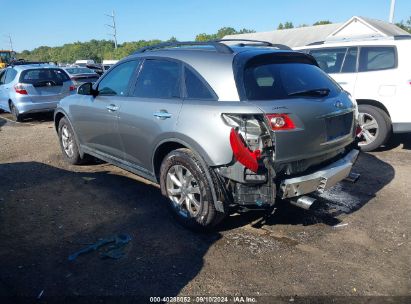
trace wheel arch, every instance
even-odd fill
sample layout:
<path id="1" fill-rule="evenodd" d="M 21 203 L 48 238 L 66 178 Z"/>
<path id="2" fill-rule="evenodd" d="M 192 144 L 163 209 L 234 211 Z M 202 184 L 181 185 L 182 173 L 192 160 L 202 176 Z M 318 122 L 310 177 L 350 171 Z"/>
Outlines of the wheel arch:
<path id="1" fill-rule="evenodd" d="M 197 157 L 199 161 L 204 167 L 209 166 L 212 164 L 211 160 L 206 152 L 202 148 L 198 146 L 196 150 L 196 144 L 191 144 L 181 139 L 177 138 L 171 138 L 162 141 L 158 144 L 153 155 L 153 161 L 152 159 L 153 168 L 156 180 L 160 183 L 160 172 L 161 164 L 167 154 L 176 149 L 182 148 L 186 148 L 192 151 Z M 211 186 L 211 190 L 214 201 L 214 205 L 218 211 L 225 212 L 223 204 L 219 199 L 214 185 L 215 183 L 209 171 L 210 170 L 205 170 L 205 174 L 208 181 Z"/>
<path id="2" fill-rule="evenodd" d="M 391 118 L 390 114 L 387 108 L 380 102 L 376 100 L 370 99 L 357 99 L 357 104 L 360 105 L 369 105 L 373 106 L 382 110 Z"/>

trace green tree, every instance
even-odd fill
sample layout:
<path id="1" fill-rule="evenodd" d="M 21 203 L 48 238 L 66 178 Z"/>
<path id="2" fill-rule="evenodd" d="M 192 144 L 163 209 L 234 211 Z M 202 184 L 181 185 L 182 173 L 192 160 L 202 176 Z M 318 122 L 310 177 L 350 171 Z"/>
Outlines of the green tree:
<path id="1" fill-rule="evenodd" d="M 235 29 L 231 27 L 223 27 L 218 30 L 217 33 L 211 34 L 202 33 L 197 35 L 195 39 L 197 41 L 206 41 L 218 39 L 221 39 L 227 35 L 231 35 L 249 33 L 254 33 L 255 31 L 253 30 L 244 28 L 238 31 Z"/>
<path id="2" fill-rule="evenodd" d="M 332 24 L 332 22 L 328 20 L 321 20 L 316 22 L 312 25 L 314 26 L 321 25 Z"/>
<path id="3" fill-rule="evenodd" d="M 285 24 L 281 23 L 279 24 L 277 28 L 277 30 L 289 29 L 294 28 L 294 26 L 292 22 L 286 21 L 288 22 L 283 23 Z"/>
<path id="4" fill-rule="evenodd" d="M 397 25 L 397 26 L 406 31 L 409 33 L 411 33 L 411 15 L 405 23 L 404 22 L 402 19 L 401 22 L 395 24 Z"/>

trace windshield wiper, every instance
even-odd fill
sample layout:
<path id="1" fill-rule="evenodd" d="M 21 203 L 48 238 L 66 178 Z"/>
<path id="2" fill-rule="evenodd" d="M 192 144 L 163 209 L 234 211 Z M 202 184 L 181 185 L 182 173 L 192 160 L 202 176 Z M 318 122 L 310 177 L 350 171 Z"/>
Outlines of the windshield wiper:
<path id="1" fill-rule="evenodd" d="M 326 88 L 321 88 L 317 89 L 314 89 L 302 91 L 293 92 L 288 94 L 288 96 L 319 96 L 323 97 L 328 95 L 330 93 L 330 89 Z"/>

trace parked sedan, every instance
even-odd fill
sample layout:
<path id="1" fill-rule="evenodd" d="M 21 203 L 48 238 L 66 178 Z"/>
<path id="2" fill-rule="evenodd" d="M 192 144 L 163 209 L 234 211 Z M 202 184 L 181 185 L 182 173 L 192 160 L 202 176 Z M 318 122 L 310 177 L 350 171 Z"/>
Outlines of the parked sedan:
<path id="1" fill-rule="evenodd" d="M 40 64 L 26 64 L 22 65 L 11 66 L 1 71 L 0 72 L 0 109 L 12 113 L 16 121 L 21 121 L 25 115 L 36 112 L 42 112 L 53 111 L 61 99 L 75 92 L 75 86 L 65 71 L 55 66 Z"/>
<path id="2" fill-rule="evenodd" d="M 93 83 L 97 81 L 99 77 L 99 75 L 92 70 L 88 68 L 84 67 L 67 67 L 63 68 L 67 73 L 74 84 L 77 87 L 84 83 L 90 82 Z"/>

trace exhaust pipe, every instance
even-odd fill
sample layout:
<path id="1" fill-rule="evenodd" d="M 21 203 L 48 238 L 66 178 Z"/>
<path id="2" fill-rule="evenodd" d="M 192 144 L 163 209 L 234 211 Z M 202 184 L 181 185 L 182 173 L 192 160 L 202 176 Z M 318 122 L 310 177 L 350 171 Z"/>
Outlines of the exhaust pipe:
<path id="1" fill-rule="evenodd" d="M 304 209 L 307 210 L 309 210 L 311 206 L 316 200 L 317 199 L 307 196 L 300 196 L 300 197 L 292 199 L 290 199 L 290 202 L 291 204 Z"/>

